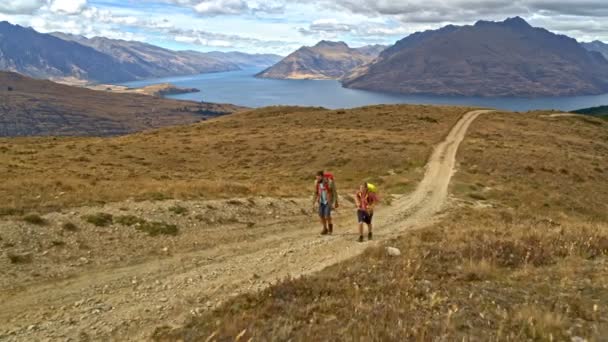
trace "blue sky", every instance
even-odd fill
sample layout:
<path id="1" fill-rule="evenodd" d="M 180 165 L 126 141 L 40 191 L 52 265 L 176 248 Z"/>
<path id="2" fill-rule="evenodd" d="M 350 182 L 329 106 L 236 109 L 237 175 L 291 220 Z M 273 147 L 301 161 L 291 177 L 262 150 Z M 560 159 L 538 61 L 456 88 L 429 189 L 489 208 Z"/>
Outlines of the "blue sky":
<path id="1" fill-rule="evenodd" d="M 143 41 L 173 49 L 212 50 L 278 53 L 284 55 L 303 45 L 313 45 L 320 40 L 342 40 L 353 46 L 372 44 L 390 44 L 413 32 L 440 27 L 449 24 L 471 24 L 478 20 L 503 20 L 507 17 L 519 15 L 535 26 L 541 26 L 553 31 L 569 35 L 582 41 L 600 40 L 608 41 L 608 1 L 587 0 L 581 1 L 553 0 L 421 0 L 402 1 L 380 0 L 269 0 L 83 0 L 1 0 L 0 5 L 0 20 L 31 27 L 42 32 L 58 31 L 89 36 L 104 36 L 112 38 Z"/>

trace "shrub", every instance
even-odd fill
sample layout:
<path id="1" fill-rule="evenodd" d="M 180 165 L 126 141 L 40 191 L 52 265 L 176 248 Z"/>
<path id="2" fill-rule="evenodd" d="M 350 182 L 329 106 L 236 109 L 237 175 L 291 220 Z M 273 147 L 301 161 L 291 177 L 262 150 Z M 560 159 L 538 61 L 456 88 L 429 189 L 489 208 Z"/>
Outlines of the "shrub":
<path id="1" fill-rule="evenodd" d="M 427 122 L 432 123 L 438 123 L 438 120 L 434 118 L 427 116 L 420 116 L 422 117 L 417 117 L 418 120 Z"/>
<path id="2" fill-rule="evenodd" d="M 468 196 L 473 199 L 478 200 L 484 201 L 488 199 L 482 194 L 478 193 L 470 193 Z"/>
<path id="3" fill-rule="evenodd" d="M 10 253 L 10 251 L 7 255 L 11 263 L 16 264 L 20 264 L 31 263 L 33 260 L 33 255 L 30 253 L 20 254 Z"/>
<path id="4" fill-rule="evenodd" d="M 182 206 L 178 205 L 173 205 L 175 206 L 169 207 L 169 211 L 170 211 L 178 215 L 184 214 L 188 212 L 188 209 Z"/>
<path id="5" fill-rule="evenodd" d="M 178 234 L 178 229 L 176 225 L 168 224 L 164 222 L 146 222 L 136 227 L 139 230 L 148 233 L 149 236 L 170 235 L 174 236 Z"/>
<path id="6" fill-rule="evenodd" d="M 151 192 L 145 194 L 138 198 L 139 199 L 141 200 L 160 201 L 171 199 L 172 198 L 168 195 L 160 192 Z"/>
<path id="7" fill-rule="evenodd" d="M 67 222 L 63 224 L 62 227 L 64 230 L 73 232 L 78 230 L 77 226 L 71 222 Z"/>
<path id="8" fill-rule="evenodd" d="M 9 208 L 4 207 L 0 208 L 0 217 L 3 216 L 24 215 L 23 214 L 23 210 L 14 208 Z"/>
<path id="9" fill-rule="evenodd" d="M 124 216 L 119 216 L 115 218 L 114 217 L 114 222 L 120 224 L 124 226 L 132 226 L 139 223 L 140 224 L 144 224 L 146 221 L 144 219 L 131 215 L 122 215 Z"/>
<path id="10" fill-rule="evenodd" d="M 29 214 L 23 217 L 23 221 L 24 221 L 31 224 L 40 225 L 44 225 L 48 222 L 47 221 L 37 214 Z"/>
<path id="11" fill-rule="evenodd" d="M 55 240 L 51 241 L 52 246 L 58 247 L 65 246 L 66 243 L 64 241 L 58 240 Z"/>
<path id="12" fill-rule="evenodd" d="M 113 217 L 111 214 L 103 213 L 98 213 L 96 214 L 83 216 L 83 219 L 87 222 L 92 224 L 98 227 L 104 227 L 109 225 L 113 223 Z"/>

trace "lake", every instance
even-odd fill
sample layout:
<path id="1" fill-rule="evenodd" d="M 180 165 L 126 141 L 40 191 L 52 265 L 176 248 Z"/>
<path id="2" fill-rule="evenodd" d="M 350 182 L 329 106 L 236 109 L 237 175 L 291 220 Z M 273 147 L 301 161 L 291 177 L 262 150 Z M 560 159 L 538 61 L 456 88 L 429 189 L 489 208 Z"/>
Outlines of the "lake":
<path id="1" fill-rule="evenodd" d="M 515 111 L 523 111 L 541 109 L 552 109 L 566 111 L 608 104 L 608 95 L 547 98 L 496 98 L 429 96 L 388 94 L 343 88 L 338 81 L 328 80 L 280 80 L 255 78 L 254 76 L 260 69 L 246 69 L 237 71 L 136 81 L 123 84 L 132 87 L 139 87 L 159 83 L 171 83 L 177 86 L 198 88 L 202 92 L 169 96 L 170 98 L 188 100 L 235 104 L 250 107 L 260 107 L 274 105 L 320 106 L 333 109 L 340 108 L 350 108 L 376 104 L 397 104 L 402 103 L 413 104 L 462 105 L 494 108 Z"/>

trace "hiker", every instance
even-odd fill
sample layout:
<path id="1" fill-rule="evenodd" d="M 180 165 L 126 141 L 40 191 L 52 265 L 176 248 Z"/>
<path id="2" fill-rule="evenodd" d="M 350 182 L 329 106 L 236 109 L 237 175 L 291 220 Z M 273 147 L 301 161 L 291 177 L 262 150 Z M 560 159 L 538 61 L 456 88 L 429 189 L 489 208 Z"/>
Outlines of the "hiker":
<path id="1" fill-rule="evenodd" d="M 355 199 L 357 210 L 358 225 L 359 235 L 358 242 L 364 242 L 363 231 L 363 227 L 364 223 L 368 226 L 368 240 L 372 240 L 372 226 L 373 210 L 375 205 L 378 201 L 378 199 L 374 192 L 369 189 L 370 184 L 366 182 L 360 185 L 359 190 L 356 194 Z"/>
<path id="2" fill-rule="evenodd" d="M 323 170 L 316 173 L 315 188 L 313 198 L 313 212 L 317 204 L 318 206 L 318 212 L 323 228 L 321 235 L 333 234 L 333 224 L 331 214 L 332 208 L 339 208 L 337 192 L 332 173 L 325 173 Z"/>

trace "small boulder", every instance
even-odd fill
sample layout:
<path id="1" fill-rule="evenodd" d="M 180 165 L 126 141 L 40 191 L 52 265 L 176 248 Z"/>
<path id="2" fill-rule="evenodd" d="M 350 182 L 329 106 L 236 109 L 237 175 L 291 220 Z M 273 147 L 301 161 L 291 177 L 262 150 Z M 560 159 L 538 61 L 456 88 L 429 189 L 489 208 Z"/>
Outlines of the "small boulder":
<path id="1" fill-rule="evenodd" d="M 400 250 L 394 247 L 387 247 L 386 249 L 389 256 L 394 256 L 392 257 L 398 256 L 402 255 L 401 254 Z"/>

